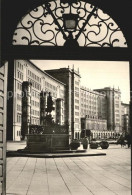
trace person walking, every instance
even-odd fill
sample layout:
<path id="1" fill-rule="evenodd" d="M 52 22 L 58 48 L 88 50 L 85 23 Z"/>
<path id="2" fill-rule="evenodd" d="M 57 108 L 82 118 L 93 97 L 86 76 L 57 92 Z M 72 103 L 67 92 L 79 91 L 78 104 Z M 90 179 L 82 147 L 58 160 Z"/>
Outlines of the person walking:
<path id="1" fill-rule="evenodd" d="M 131 144 L 131 135 L 127 135 L 126 137 L 128 148 L 130 148 Z"/>

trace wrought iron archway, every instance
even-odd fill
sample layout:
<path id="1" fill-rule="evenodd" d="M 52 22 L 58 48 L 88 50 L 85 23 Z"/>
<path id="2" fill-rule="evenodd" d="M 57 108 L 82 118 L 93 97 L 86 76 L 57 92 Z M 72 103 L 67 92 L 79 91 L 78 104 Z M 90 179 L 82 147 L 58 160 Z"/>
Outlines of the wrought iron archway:
<path id="1" fill-rule="evenodd" d="M 127 47 L 126 41 L 122 32 L 116 23 L 112 19 L 112 18 L 96 7 L 82 0 L 81 1 L 75 0 L 70 1 L 66 0 L 50 0 L 52 1 L 47 1 L 42 5 L 31 11 L 23 17 L 17 26 L 13 36 L 13 45 L 28 45 L 51 46 L 60 46 L 67 45 L 87 47 Z M 69 16 L 70 17 L 65 22 L 65 16 Z M 66 23 L 70 26 L 69 29 L 66 29 Z M 73 16 L 73 15 L 77 17 L 74 21 Z M 76 24 L 74 29 L 74 22 Z"/>

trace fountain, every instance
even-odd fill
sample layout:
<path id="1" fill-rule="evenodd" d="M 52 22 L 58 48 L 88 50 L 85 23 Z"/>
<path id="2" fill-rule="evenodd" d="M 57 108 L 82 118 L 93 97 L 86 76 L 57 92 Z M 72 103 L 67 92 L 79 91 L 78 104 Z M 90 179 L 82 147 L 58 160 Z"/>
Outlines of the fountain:
<path id="1" fill-rule="evenodd" d="M 26 150 L 31 153 L 49 153 L 58 152 L 62 151 L 69 150 L 69 140 L 68 127 L 65 123 L 65 125 L 61 125 L 54 122 L 51 113 L 54 110 L 52 98 L 50 92 L 49 95 L 47 98 L 47 108 L 45 109 L 46 113 L 46 114 L 42 116 L 43 120 L 41 120 L 41 125 L 29 125 L 29 132 L 30 133 L 26 134 L 27 142 Z M 42 94 L 42 98 L 44 94 Z"/>

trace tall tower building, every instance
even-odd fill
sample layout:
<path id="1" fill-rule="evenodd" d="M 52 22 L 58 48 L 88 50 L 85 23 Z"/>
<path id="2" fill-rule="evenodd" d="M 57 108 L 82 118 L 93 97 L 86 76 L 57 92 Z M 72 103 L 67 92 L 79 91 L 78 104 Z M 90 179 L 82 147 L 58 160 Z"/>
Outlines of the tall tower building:
<path id="1" fill-rule="evenodd" d="M 126 134 L 129 133 L 130 133 L 130 119 L 129 114 L 130 116 L 130 111 L 129 104 L 128 104 L 121 102 L 121 106 L 122 120 L 122 132 Z"/>
<path id="2" fill-rule="evenodd" d="M 107 126 L 108 130 L 113 130 L 117 132 L 118 133 L 120 133 L 122 129 L 121 111 L 121 94 L 120 89 L 110 88 L 111 87 L 107 87 L 103 89 L 96 89 L 95 91 L 99 92 L 100 93 L 106 94 L 106 100 L 107 116 Z"/>
<path id="3" fill-rule="evenodd" d="M 73 67 L 71 70 L 68 66 L 68 68 L 62 68 L 58 69 L 46 70 L 47 73 L 59 80 L 65 84 L 66 84 L 66 100 L 65 98 L 66 110 L 67 110 L 66 115 L 67 121 L 69 125 L 69 132 L 72 138 L 75 137 L 80 138 L 81 121 L 80 120 L 80 77 L 79 70 L 77 71 L 75 71 Z"/>

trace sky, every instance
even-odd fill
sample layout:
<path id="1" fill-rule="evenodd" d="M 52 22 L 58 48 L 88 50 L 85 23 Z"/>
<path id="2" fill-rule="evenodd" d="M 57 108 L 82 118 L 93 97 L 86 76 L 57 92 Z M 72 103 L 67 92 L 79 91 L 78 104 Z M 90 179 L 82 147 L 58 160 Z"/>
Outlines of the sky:
<path id="1" fill-rule="evenodd" d="M 75 70 L 79 70 L 81 77 L 81 85 L 90 89 L 97 89 L 107 87 L 113 87 L 117 89 L 119 88 L 121 91 L 121 101 L 125 103 L 129 103 L 130 99 L 130 83 L 129 66 L 129 62 L 125 61 L 117 62 L 119 61 L 113 62 L 115 61 L 86 61 L 56 60 L 30 60 L 41 69 L 44 70 L 51 69 L 55 69 L 67 67 L 73 68 L 73 65 Z"/>

